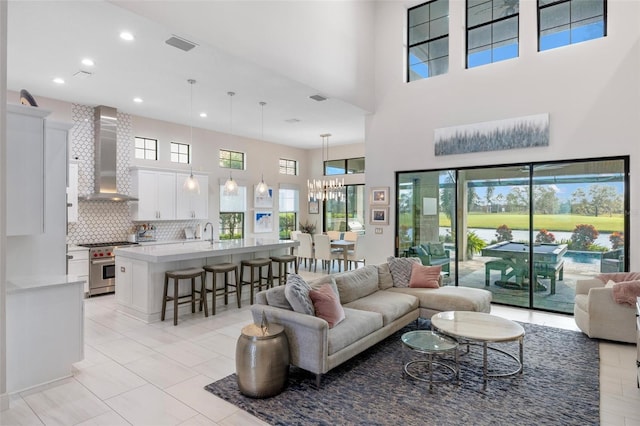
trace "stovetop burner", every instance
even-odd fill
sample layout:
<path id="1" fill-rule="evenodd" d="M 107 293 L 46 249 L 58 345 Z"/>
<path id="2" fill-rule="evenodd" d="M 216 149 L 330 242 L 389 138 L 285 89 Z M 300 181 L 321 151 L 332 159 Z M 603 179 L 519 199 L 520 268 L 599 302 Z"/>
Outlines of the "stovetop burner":
<path id="1" fill-rule="evenodd" d="M 96 243 L 79 244 L 79 246 L 91 248 L 111 247 L 122 246 L 137 245 L 137 243 L 126 241 L 118 241 L 118 242 Z"/>

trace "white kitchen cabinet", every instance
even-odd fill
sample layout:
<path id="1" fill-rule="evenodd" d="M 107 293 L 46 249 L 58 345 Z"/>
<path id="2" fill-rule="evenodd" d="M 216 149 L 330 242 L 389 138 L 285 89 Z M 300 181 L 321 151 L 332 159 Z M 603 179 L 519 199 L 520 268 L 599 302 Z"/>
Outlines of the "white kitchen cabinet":
<path id="1" fill-rule="evenodd" d="M 176 219 L 208 219 L 208 176 L 201 174 L 194 174 L 194 178 L 198 181 L 200 188 L 200 193 L 192 193 L 184 188 L 184 182 L 191 175 L 187 173 L 177 173 L 176 186 Z"/>
<path id="2" fill-rule="evenodd" d="M 124 305 L 131 305 L 132 301 L 132 275 L 133 271 L 132 262 L 130 259 L 123 259 L 116 256 L 116 279 L 117 287 L 115 293 L 117 302 Z"/>
<path id="3" fill-rule="evenodd" d="M 75 160 L 70 160 L 68 168 L 67 199 L 67 221 L 70 223 L 74 223 L 78 221 L 78 179 L 79 165 Z"/>
<path id="4" fill-rule="evenodd" d="M 7 196 L 7 211 L 6 226 L 8 236 L 42 234 L 44 230 L 45 175 L 44 157 L 45 118 L 50 112 L 39 108 L 8 104 L 7 109 L 7 143 L 6 156 Z"/>
<path id="5" fill-rule="evenodd" d="M 16 277 L 7 281 L 6 302 L 6 383 L 8 392 L 15 393 L 73 375 L 73 364 L 84 359 L 84 298 L 82 292 L 82 283 L 73 277 L 47 274 L 39 276 Z"/>
<path id="6" fill-rule="evenodd" d="M 89 276 L 89 249 L 86 247 L 70 246 L 67 251 L 68 260 L 67 261 L 67 274 L 77 276 L 78 280 L 84 280 L 84 293 L 89 294 L 88 280 Z"/>
<path id="7" fill-rule="evenodd" d="M 161 303 L 162 295 L 150 294 L 147 290 L 148 270 L 148 266 L 147 262 L 140 261 L 126 258 L 116 255 L 116 277 L 117 285 L 115 293 L 117 301 L 124 311 L 139 318 L 143 313 L 147 311 L 149 303 Z M 158 277 L 161 281 L 165 278 L 163 274 Z M 158 302 L 149 299 L 157 296 Z"/>
<path id="8" fill-rule="evenodd" d="M 176 173 L 172 172 L 138 169 L 132 169 L 132 180 L 133 194 L 139 201 L 132 204 L 132 212 L 133 220 L 140 221 L 167 220 L 176 220 L 176 194 L 175 190 L 176 182 Z"/>

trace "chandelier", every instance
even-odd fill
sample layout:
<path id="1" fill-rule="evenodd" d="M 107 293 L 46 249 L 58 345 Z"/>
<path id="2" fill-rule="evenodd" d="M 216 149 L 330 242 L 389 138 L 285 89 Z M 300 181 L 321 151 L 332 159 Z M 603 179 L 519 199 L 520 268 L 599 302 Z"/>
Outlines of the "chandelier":
<path id="1" fill-rule="evenodd" d="M 340 200 L 343 199 L 344 178 L 340 179 L 336 178 L 328 179 L 308 179 L 307 183 L 308 191 L 308 201 Z M 321 134 L 322 142 L 322 160 L 323 176 L 326 167 L 326 163 L 329 159 L 329 138 L 332 134 Z"/>

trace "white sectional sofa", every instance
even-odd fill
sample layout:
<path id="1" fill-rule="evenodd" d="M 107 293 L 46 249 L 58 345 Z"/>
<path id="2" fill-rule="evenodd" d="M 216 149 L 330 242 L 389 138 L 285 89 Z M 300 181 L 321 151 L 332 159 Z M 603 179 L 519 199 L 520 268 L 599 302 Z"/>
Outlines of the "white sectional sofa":
<path id="1" fill-rule="evenodd" d="M 434 313 L 450 310 L 464 310 L 490 313 L 491 293 L 487 290 L 459 287 L 419 288 L 407 288 L 408 282 L 398 282 L 398 276 L 393 277 L 386 262 L 381 265 L 371 265 L 355 270 L 323 277 L 309 283 L 314 288 L 326 283 L 335 283 L 346 318 L 331 329 L 328 322 L 315 316 L 294 311 L 285 294 L 285 285 L 257 293 L 255 304 L 251 308 L 254 321 L 259 324 L 264 314 L 269 322 L 283 325 L 289 341 L 291 364 L 315 374 L 318 387 L 323 374 L 391 335 L 419 317 L 430 318 Z"/>

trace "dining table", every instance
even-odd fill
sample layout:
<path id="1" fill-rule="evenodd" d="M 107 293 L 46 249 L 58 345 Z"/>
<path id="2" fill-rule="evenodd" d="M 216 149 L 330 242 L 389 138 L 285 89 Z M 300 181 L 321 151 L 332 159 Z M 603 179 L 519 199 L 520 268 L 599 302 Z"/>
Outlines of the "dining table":
<path id="1" fill-rule="evenodd" d="M 355 247 L 355 241 L 339 239 L 340 240 L 331 240 L 331 248 L 337 248 L 342 250 L 343 255 L 343 259 L 344 271 L 347 271 L 348 257 L 349 250 L 353 250 Z"/>

